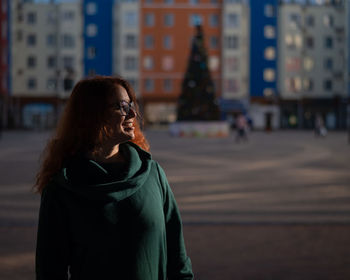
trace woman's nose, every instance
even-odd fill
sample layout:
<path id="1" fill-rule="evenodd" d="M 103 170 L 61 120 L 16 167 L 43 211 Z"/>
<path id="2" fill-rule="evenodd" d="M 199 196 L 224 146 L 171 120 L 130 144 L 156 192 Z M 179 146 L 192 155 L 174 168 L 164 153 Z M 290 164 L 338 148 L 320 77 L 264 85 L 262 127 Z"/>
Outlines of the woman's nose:
<path id="1" fill-rule="evenodd" d="M 136 115 L 136 110 L 134 108 L 130 107 L 130 109 L 126 117 L 127 119 L 134 118 L 137 114 Z"/>

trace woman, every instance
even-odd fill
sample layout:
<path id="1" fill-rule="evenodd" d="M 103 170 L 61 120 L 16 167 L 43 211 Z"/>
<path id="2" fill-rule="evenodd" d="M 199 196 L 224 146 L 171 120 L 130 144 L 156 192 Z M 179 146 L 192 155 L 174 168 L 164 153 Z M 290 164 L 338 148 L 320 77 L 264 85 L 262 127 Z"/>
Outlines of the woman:
<path id="1" fill-rule="evenodd" d="M 37 176 L 36 189 L 42 195 L 38 229 L 36 259 L 36 278 L 49 280 L 60 279 L 119 279 L 128 280 L 193 279 L 190 259 L 187 257 L 183 238 L 182 225 L 178 209 L 164 172 L 157 162 L 153 160 L 148 152 L 149 146 L 139 127 L 135 95 L 127 82 L 120 78 L 100 76 L 80 81 L 74 88 L 56 132 L 45 151 L 43 164 Z"/>

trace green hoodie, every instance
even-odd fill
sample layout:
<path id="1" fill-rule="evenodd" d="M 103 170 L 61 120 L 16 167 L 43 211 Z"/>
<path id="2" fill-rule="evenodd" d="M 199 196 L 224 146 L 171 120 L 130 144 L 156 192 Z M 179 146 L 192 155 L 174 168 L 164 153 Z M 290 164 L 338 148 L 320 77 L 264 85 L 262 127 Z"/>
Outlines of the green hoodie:
<path id="1" fill-rule="evenodd" d="M 83 158 L 76 158 L 69 161 L 44 189 L 41 200 L 37 241 L 36 260 L 36 279 L 52 280 L 59 279 L 79 280 L 83 279 L 106 280 L 110 279 L 137 280 L 193 279 L 191 263 L 186 253 L 183 237 L 181 218 L 174 197 L 162 168 L 152 159 L 151 155 L 132 143 L 128 142 L 120 145 L 120 150 L 128 160 L 124 168 L 99 164 L 94 161 Z"/>

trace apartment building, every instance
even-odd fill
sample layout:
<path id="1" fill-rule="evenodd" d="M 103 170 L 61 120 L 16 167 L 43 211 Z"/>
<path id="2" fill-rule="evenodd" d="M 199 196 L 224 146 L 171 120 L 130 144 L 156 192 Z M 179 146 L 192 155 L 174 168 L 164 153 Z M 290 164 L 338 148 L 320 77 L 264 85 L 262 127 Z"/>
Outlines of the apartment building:
<path id="1" fill-rule="evenodd" d="M 281 114 L 281 127 L 313 128 L 316 114 L 321 114 L 326 124 L 329 129 L 346 128 L 346 112 L 348 99 L 348 85 L 347 40 L 346 36 L 348 19 L 344 1 L 309 1 L 301 4 L 286 2 L 280 3 L 279 12 L 279 87 Z"/>
<path id="2" fill-rule="evenodd" d="M 250 16 L 249 1 L 243 0 L 244 1 L 232 0 L 222 2 L 221 31 L 220 37 L 221 65 L 221 96 L 219 101 L 222 117 L 232 122 L 239 112 L 247 112 L 249 101 L 249 73 L 250 69 L 249 64 L 249 59 L 250 55 L 249 51 L 250 39 L 249 35 L 250 21 Z"/>
<path id="3" fill-rule="evenodd" d="M 8 60 L 8 6 L 8 0 L 0 0 L 0 129 L 5 126 L 6 126 L 7 122 L 8 111 L 9 103 L 8 79 L 9 77 L 8 73 L 9 69 Z"/>
<path id="4" fill-rule="evenodd" d="M 81 7 L 79 2 L 63 3 L 37 3 L 25 1 L 15 0 L 11 2 L 11 47 L 10 51 L 11 67 L 11 91 L 17 125 L 22 125 L 29 128 L 41 128 L 50 127 L 54 125 L 64 102 L 68 97 L 75 82 L 83 77 L 83 64 L 82 19 Z"/>
<path id="5" fill-rule="evenodd" d="M 113 10 L 113 51 L 112 49 L 113 57 L 113 73 L 122 76 L 130 82 L 135 91 L 136 97 L 140 100 L 141 96 L 140 89 L 140 52 L 141 48 L 140 46 L 141 42 L 140 35 L 140 1 L 120 0 L 115 3 Z"/>
<path id="6" fill-rule="evenodd" d="M 176 105 L 177 99 L 181 92 L 181 87 L 182 81 L 187 65 L 192 42 L 192 38 L 195 34 L 195 24 L 202 24 L 206 42 L 205 43 L 208 56 L 208 65 L 212 75 L 218 95 L 221 91 L 221 1 L 205 0 L 198 1 L 192 0 L 141 0 L 140 33 L 140 88 L 145 111 L 146 120 L 149 122 L 171 122 L 176 120 Z"/>

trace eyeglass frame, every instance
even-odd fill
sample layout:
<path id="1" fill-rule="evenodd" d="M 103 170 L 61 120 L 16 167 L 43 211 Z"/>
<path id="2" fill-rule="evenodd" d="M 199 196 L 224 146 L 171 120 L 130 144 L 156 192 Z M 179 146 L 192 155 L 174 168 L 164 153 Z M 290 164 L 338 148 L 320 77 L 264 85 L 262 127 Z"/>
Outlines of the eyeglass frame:
<path id="1" fill-rule="evenodd" d="M 111 105 L 112 108 L 120 111 L 120 112 L 122 116 L 126 116 L 129 115 L 131 109 L 132 110 L 135 112 L 136 115 L 136 109 L 134 104 L 131 100 L 131 102 L 124 101 L 126 100 L 122 100 L 118 102 Z"/>

